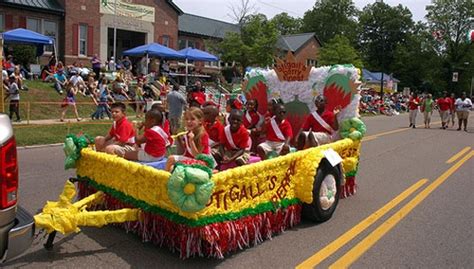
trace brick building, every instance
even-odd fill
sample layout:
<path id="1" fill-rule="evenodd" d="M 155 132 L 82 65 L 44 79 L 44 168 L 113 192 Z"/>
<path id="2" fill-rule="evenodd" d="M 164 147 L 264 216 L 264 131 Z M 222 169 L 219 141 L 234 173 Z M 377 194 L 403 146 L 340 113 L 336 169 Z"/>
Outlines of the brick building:
<path id="1" fill-rule="evenodd" d="M 284 58 L 288 51 L 291 51 L 294 55 L 297 61 L 302 62 L 309 66 L 317 66 L 317 59 L 321 47 L 321 43 L 317 37 L 315 33 L 303 33 L 299 34 L 287 35 L 280 36 L 277 42 L 277 48 L 279 51 L 279 56 Z"/>
<path id="2" fill-rule="evenodd" d="M 35 31 L 53 37 L 57 42 L 58 56 L 66 65 L 78 60 L 88 65 L 91 58 L 95 53 L 104 61 L 113 55 L 114 31 L 114 25 L 117 29 L 117 37 L 116 41 L 117 57 L 121 57 L 124 50 L 148 43 L 155 42 L 165 45 L 177 50 L 191 46 L 206 51 L 206 42 L 210 40 L 221 40 L 227 32 L 239 32 L 238 25 L 190 14 L 186 14 L 170 0 L 36 0 L 32 1 L 16 0 L 1 0 L 0 5 L 0 32 L 21 27 Z M 298 59 L 310 65 L 317 65 L 316 58 L 321 45 L 314 32 L 294 35 L 281 36 L 277 43 L 277 47 L 283 56 L 288 51 L 292 51 Z M 218 71 L 228 63 L 196 63 L 192 63 L 192 69 L 206 73 Z M 49 56 L 53 52 L 53 47 L 45 47 L 45 56 Z"/>

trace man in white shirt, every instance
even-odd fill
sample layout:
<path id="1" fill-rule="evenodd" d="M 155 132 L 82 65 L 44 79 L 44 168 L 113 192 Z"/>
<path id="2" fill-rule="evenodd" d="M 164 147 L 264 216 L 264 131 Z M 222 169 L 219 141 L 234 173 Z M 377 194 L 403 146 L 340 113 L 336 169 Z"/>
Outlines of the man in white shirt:
<path id="1" fill-rule="evenodd" d="M 467 123 L 469 116 L 469 112 L 472 106 L 472 102 L 468 97 L 467 99 L 466 94 L 464 91 L 461 95 L 461 97 L 456 100 L 454 106 L 455 104 L 455 107 L 458 119 L 458 129 L 456 130 L 460 131 L 462 126 L 463 123 L 464 125 L 464 131 L 468 132 L 467 131 Z"/>

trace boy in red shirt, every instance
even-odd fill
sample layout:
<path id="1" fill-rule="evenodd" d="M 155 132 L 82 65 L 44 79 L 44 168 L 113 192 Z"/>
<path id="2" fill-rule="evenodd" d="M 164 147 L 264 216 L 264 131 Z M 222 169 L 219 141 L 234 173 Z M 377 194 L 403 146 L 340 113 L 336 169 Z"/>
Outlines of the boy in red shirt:
<path id="1" fill-rule="evenodd" d="M 292 139 L 293 135 L 291 124 L 285 119 L 286 110 L 283 104 L 276 104 L 274 107 L 275 116 L 272 117 L 266 125 L 266 141 L 257 146 L 257 152 L 262 160 L 267 159 L 268 154 L 273 151 L 280 155 L 286 155 L 290 150 L 290 140 Z"/>
<path id="2" fill-rule="evenodd" d="M 133 127 L 131 123 L 127 120 L 125 112 L 126 108 L 125 104 L 118 102 L 111 105 L 111 109 L 112 117 L 114 121 L 112 127 L 109 132 L 105 137 L 101 136 L 97 136 L 95 139 L 95 146 L 97 151 L 103 151 L 110 154 L 114 154 L 123 157 L 126 152 L 134 150 L 133 145 L 135 142 L 135 132 Z"/>
<path id="3" fill-rule="evenodd" d="M 298 149 L 302 149 L 330 143 L 330 142 L 334 141 L 335 136 L 339 127 L 337 119 L 337 115 L 340 111 L 337 108 L 333 111 L 326 110 L 326 105 L 327 101 L 324 96 L 320 95 L 315 100 L 315 104 L 316 110 L 307 116 L 303 124 L 296 137 L 298 138 Z"/>
<path id="4" fill-rule="evenodd" d="M 250 157 L 249 150 L 251 146 L 251 142 L 249 134 L 246 128 L 242 123 L 243 114 L 240 110 L 234 109 L 230 112 L 230 116 L 229 118 L 230 124 L 220 131 L 220 146 L 218 151 L 213 154 L 215 159 L 218 164 L 225 164 L 230 163 L 235 161 L 237 166 L 241 166 L 247 164 Z"/>
<path id="5" fill-rule="evenodd" d="M 133 151 L 129 151 L 125 153 L 124 158 L 130 160 L 137 160 L 143 162 L 155 162 L 159 161 L 163 159 L 166 153 L 166 148 L 170 145 L 171 141 L 171 137 L 165 132 L 161 126 L 162 125 L 163 117 L 162 113 L 158 110 L 151 110 L 146 113 L 144 125 L 145 129 L 144 134 L 136 136 L 136 143 L 137 147 Z M 143 144 L 145 144 L 144 148 L 139 147 Z"/>
<path id="6" fill-rule="evenodd" d="M 204 118 L 204 127 L 206 131 L 209 136 L 209 146 L 212 148 L 217 148 L 219 145 L 220 137 L 220 133 L 224 130 L 224 126 L 222 124 L 217 118 L 219 112 L 216 106 L 212 104 L 208 104 L 203 108 Z"/>

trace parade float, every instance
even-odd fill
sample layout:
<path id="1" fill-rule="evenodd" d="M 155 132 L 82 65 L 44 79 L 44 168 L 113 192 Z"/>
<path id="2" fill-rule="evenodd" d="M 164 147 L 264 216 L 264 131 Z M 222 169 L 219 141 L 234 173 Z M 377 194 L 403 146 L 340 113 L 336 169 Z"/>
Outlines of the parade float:
<path id="1" fill-rule="evenodd" d="M 336 142 L 295 152 L 275 158 L 221 171 L 214 171 L 210 168 L 212 160 L 202 156 L 194 163 L 177 164 L 172 173 L 103 153 L 94 151 L 85 137 L 69 136 L 65 144 L 67 167 L 75 167 L 77 171 L 77 190 L 80 201 L 73 203 L 76 187 L 72 182 L 67 182 L 58 202 L 48 202 L 43 211 L 35 217 L 37 226 L 52 234 L 46 244 L 50 247 L 56 231 L 66 234 L 80 231 L 80 226 L 93 226 L 100 227 L 109 223 L 122 226 L 126 231 L 136 233 L 145 242 L 151 242 L 178 252 L 181 258 L 198 256 L 222 258 L 229 252 L 253 246 L 300 223 L 302 216 L 321 223 L 331 218 L 341 198 L 347 197 L 355 193 L 361 139 L 365 133 L 365 125 L 359 118 L 357 109 L 360 97 L 358 93 L 359 70 L 351 65 L 339 65 L 315 68 L 297 62 L 290 56 L 284 61 L 279 61 L 274 69 L 249 69 L 242 86 L 243 92 L 247 97 L 259 99 L 259 112 L 266 113 L 267 103 L 271 98 L 281 98 L 285 103 L 289 119 L 295 128 L 299 128 L 305 115 L 314 110 L 313 99 L 323 93 L 328 99 L 328 110 L 337 106 L 342 109 L 338 116 L 340 127 L 338 134 L 340 138 Z"/>

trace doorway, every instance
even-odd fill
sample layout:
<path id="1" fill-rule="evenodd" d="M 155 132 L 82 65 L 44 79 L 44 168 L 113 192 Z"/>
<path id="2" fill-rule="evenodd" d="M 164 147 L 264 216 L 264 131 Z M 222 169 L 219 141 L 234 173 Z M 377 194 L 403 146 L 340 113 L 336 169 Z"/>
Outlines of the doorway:
<path id="1" fill-rule="evenodd" d="M 117 33 L 116 48 L 117 50 L 116 55 L 117 59 L 121 59 L 123 55 L 123 51 L 142 45 L 146 44 L 146 40 L 147 34 L 142 32 L 138 32 L 119 29 L 117 29 Z M 109 58 L 113 56 L 114 32 L 114 28 L 108 28 L 108 48 L 107 57 Z"/>

